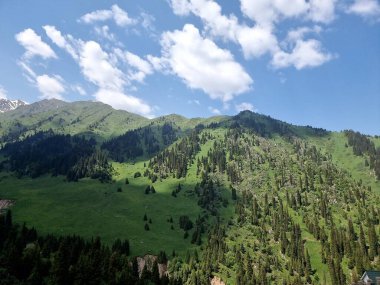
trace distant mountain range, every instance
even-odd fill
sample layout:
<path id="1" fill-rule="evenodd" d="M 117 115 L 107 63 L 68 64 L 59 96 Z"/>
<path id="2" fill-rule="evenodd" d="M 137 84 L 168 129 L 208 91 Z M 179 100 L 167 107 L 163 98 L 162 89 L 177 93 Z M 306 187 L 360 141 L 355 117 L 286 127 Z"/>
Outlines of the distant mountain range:
<path id="1" fill-rule="evenodd" d="M 27 103 L 21 100 L 16 100 L 0 99 L 0 113 L 2 113 L 14 110 L 20 106 L 28 105 L 27 104 Z"/>

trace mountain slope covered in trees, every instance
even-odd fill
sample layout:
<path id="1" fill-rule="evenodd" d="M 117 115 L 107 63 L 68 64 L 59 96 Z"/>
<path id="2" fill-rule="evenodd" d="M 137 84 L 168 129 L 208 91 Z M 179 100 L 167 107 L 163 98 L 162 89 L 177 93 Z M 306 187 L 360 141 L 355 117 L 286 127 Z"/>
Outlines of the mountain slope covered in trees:
<path id="1" fill-rule="evenodd" d="M 49 284 L 67 272 L 64 284 L 75 284 L 87 277 L 87 284 L 127 282 L 135 284 L 208 284 L 216 275 L 227 284 L 350 284 L 357 281 L 365 269 L 380 270 L 380 223 L 379 138 L 367 136 L 353 131 L 333 132 L 315 128 L 294 126 L 266 116 L 246 111 L 232 117 L 218 117 L 207 119 L 187 119 L 175 114 L 150 120 L 131 114 L 116 111 L 97 103 L 44 102 L 49 106 L 42 112 L 37 105 L 25 110 L 25 106 L 9 112 L 2 126 L 3 147 L 0 152 L 0 161 L 2 165 L 0 198 L 12 201 L 13 221 L 35 228 L 39 233 L 16 229 L 11 231 L 5 213 L 3 222 L 9 245 L 19 237 L 24 241 L 14 245 L 17 251 L 9 254 L 9 247 L 0 245 L 0 276 L 30 284 L 37 280 L 42 284 Z M 135 256 L 149 253 L 159 256 L 167 268 L 167 279 L 157 276 L 156 264 L 138 272 L 134 268 Z M 45 258 L 33 260 L 33 266 L 21 273 L 9 259 L 17 255 L 19 265 L 27 261 L 31 253 Z M 57 125 L 55 120 L 67 111 L 79 120 L 73 124 Z M 100 255 L 109 264 L 98 264 L 99 275 L 82 277 L 81 272 L 92 269 Z M 113 245 L 117 239 L 128 240 L 128 253 Z M 88 122 L 107 112 L 112 114 L 91 128 Z M 79 245 L 75 254 L 60 260 L 74 243 Z M 23 132 L 13 132 L 12 118 L 24 126 Z M 97 240 L 85 244 L 98 235 L 108 246 L 102 247 Z M 27 126 L 24 120 L 31 114 L 36 122 Z M 55 114 L 49 123 L 45 120 L 46 114 Z M 85 239 L 65 237 L 75 234 Z M 44 251 L 46 243 L 55 244 Z M 38 265 L 46 269 L 37 272 Z M 39 265 L 50 260 L 51 264 Z M 80 113 L 73 115 L 77 107 Z M 46 128 L 49 132 L 38 132 Z"/>

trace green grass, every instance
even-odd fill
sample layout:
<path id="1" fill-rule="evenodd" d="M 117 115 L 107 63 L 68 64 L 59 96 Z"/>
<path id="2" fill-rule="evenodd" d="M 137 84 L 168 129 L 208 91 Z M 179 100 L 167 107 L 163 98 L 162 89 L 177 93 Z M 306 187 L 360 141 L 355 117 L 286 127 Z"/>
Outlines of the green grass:
<path id="1" fill-rule="evenodd" d="M 113 163 L 116 173 L 113 183 L 101 183 L 97 180 L 83 179 L 78 182 L 65 182 L 63 177 L 56 177 L 46 176 L 35 179 L 27 178 L 18 179 L 7 173 L 0 173 L 0 198 L 15 200 L 15 204 L 12 208 L 14 219 L 17 223 L 25 223 L 29 226 L 33 226 L 43 234 L 54 234 L 58 235 L 75 234 L 88 238 L 99 236 L 106 244 L 111 244 L 116 238 L 129 239 L 132 255 L 142 255 L 148 253 L 157 253 L 161 250 L 165 250 L 170 255 L 174 249 L 178 254 L 183 254 L 196 247 L 190 243 L 192 230 L 187 239 L 183 239 L 184 231 L 179 228 L 178 222 L 181 215 L 188 215 L 193 222 L 203 210 L 197 205 L 197 197 L 189 194 L 199 180 L 196 176 L 196 164 L 190 166 L 188 177 L 181 179 L 168 178 L 162 181 L 158 181 L 153 184 L 145 177 L 134 178 L 134 173 L 139 171 L 143 174 L 145 169 L 143 161 L 132 164 Z M 234 214 L 234 206 L 230 202 L 228 208 L 221 207 L 220 214 L 225 221 Z M 143 217 L 145 213 L 153 220 L 149 231 L 145 231 Z M 206 155 L 213 142 L 209 141 L 203 146 L 199 156 Z M 153 194 L 145 194 L 145 188 L 149 185 L 154 185 L 157 192 Z M 181 192 L 175 198 L 171 194 L 180 182 L 182 186 Z M 222 195 L 231 202 L 231 194 L 227 188 L 223 188 Z M 167 221 L 171 216 L 174 221 L 174 230 L 170 229 L 172 224 Z M 125 178 L 129 179 L 130 184 L 125 184 Z M 122 192 L 117 192 L 118 187 L 122 187 Z M 224 132 L 216 132 L 217 136 Z"/>
<path id="2" fill-rule="evenodd" d="M 330 153 L 334 162 L 339 166 L 344 169 L 348 170 L 354 179 L 358 181 L 362 180 L 363 184 L 367 186 L 371 186 L 373 191 L 380 194 L 380 181 L 377 181 L 373 172 L 369 168 L 365 166 L 365 160 L 363 157 L 354 155 L 351 147 L 346 147 L 347 139 L 343 132 L 338 133 L 334 132 L 327 136 L 321 137 L 309 137 L 308 140 L 312 143 L 326 152 Z"/>
<path id="3" fill-rule="evenodd" d="M 33 226 L 43 234 L 76 234 L 88 238 L 99 235 L 105 243 L 111 244 L 116 238 L 129 239 L 133 256 L 149 253 L 156 253 L 160 250 L 164 250 L 169 254 L 174 250 L 180 253 L 192 248 L 189 238 L 184 241 L 183 236 L 183 230 L 179 229 L 178 220 L 180 215 L 189 215 L 194 222 L 200 210 L 194 199 L 185 196 L 182 191 L 177 198 L 171 197 L 171 191 L 177 186 L 179 181 L 175 179 L 169 179 L 154 184 L 157 193 L 146 195 L 144 191 L 147 185 L 151 184 L 145 177 L 133 178 L 133 174 L 139 169 L 141 172 L 142 165 L 114 165 L 120 174 L 115 178 L 119 180 L 112 184 L 103 184 L 94 180 L 84 179 L 76 183 L 63 182 L 63 177 L 43 177 L 36 179 L 25 178 L 17 179 L 8 175 L 2 175 L 0 197 L 4 199 L 11 199 L 17 202 L 12 208 L 14 220 L 19 223 L 25 222 L 28 226 Z M 145 231 L 143 217 L 145 213 L 153 220 L 149 231 Z M 170 230 L 171 224 L 166 220 L 172 216 L 174 221 L 174 230 Z M 124 185 L 125 177 L 129 177 L 130 185 Z M 122 187 L 122 193 L 117 192 L 117 187 Z"/>

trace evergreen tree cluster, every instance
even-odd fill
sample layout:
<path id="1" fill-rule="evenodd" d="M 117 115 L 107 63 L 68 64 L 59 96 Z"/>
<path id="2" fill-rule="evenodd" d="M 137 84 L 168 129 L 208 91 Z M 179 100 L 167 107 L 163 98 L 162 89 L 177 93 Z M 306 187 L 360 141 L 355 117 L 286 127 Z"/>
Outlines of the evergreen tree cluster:
<path id="1" fill-rule="evenodd" d="M 89 177 L 103 181 L 111 181 L 113 169 L 109 163 L 106 154 L 96 149 L 96 144 L 95 140 L 82 137 L 66 135 L 58 135 L 49 130 L 45 132 L 39 132 L 24 139 L 24 140 L 6 144 L 1 152 L 7 159 L 1 163 L 1 168 L 4 170 L 14 171 L 20 177 L 25 176 L 29 176 L 33 178 L 49 173 L 54 176 L 59 175 L 65 175 L 69 181 L 76 181 L 81 178 L 85 177 Z"/>
<path id="2" fill-rule="evenodd" d="M 144 155 L 152 156 L 168 146 L 177 140 L 178 130 L 174 128 L 172 124 L 166 123 L 162 125 L 151 125 L 126 132 L 125 134 L 111 139 L 102 144 L 101 148 L 108 151 L 110 157 L 115 161 L 122 162 L 132 161 Z"/>
<path id="3" fill-rule="evenodd" d="M 102 243 L 98 237 L 89 241 L 77 236 L 66 236 L 58 237 L 50 235 L 44 236 L 39 236 L 34 228 L 30 229 L 25 226 L 13 225 L 10 210 L 6 215 L 0 216 L 0 284 L 23 284 L 27 285 L 60 284 L 64 285 L 75 284 L 148 284 L 169 284 L 169 278 L 165 275 L 160 276 L 158 264 L 166 265 L 168 260 L 165 253 L 161 252 L 150 267 L 146 265 L 141 272 L 138 267 L 138 258 L 130 256 L 130 246 L 128 240 L 117 239 L 110 248 Z"/>
<path id="4" fill-rule="evenodd" d="M 198 135 L 198 131 L 194 130 L 187 136 L 173 146 L 164 150 L 150 160 L 149 164 L 149 168 L 161 179 L 165 179 L 171 174 L 177 178 L 185 177 L 187 173 L 189 166 L 194 162 L 195 156 L 200 150 L 200 139 Z"/>

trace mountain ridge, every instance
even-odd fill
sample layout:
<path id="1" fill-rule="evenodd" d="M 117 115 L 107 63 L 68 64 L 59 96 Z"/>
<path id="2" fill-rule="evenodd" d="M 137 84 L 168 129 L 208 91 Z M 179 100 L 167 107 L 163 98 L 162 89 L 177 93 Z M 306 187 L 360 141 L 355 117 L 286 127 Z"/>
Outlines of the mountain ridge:
<path id="1" fill-rule="evenodd" d="M 18 99 L 14 100 L 4 99 L 6 98 L 0 98 L 0 113 L 3 113 L 11 111 L 16 109 L 21 106 L 28 105 L 27 103 L 23 101 Z"/>

